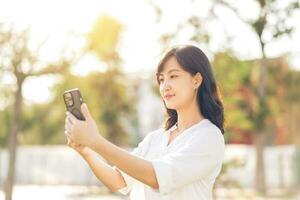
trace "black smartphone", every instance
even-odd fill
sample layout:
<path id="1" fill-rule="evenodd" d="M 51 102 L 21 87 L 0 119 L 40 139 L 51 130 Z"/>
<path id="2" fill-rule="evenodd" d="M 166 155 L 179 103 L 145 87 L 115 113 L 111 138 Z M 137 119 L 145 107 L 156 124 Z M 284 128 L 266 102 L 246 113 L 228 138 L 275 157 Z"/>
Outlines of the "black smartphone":
<path id="1" fill-rule="evenodd" d="M 73 114 L 76 118 L 80 120 L 85 121 L 85 119 L 82 113 L 81 109 L 81 105 L 83 102 L 83 100 L 79 89 L 77 88 L 72 89 L 68 90 L 63 93 L 63 97 L 65 104 L 67 110 Z"/>

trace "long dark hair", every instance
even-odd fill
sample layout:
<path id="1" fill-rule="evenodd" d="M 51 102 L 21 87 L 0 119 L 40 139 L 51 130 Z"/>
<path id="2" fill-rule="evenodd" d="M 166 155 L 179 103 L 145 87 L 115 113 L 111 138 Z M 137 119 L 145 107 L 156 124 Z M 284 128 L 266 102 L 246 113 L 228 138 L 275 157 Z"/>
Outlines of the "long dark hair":
<path id="1" fill-rule="evenodd" d="M 205 118 L 210 120 L 214 124 L 221 130 L 222 134 L 224 134 L 224 110 L 219 90 L 218 89 L 216 81 L 214 77 L 210 63 L 206 55 L 197 47 L 190 45 L 186 45 L 188 46 L 175 47 L 168 51 L 161 60 L 157 68 L 157 74 L 161 73 L 167 60 L 171 57 L 174 56 L 182 68 L 193 76 L 198 72 L 201 74 L 203 80 L 199 88 L 198 87 L 197 100 L 199 110 L 204 117 Z M 168 109 L 165 104 L 166 109 L 168 117 L 165 123 L 165 130 L 167 130 L 177 123 L 177 119 L 178 121 L 177 111 L 173 109 Z M 158 76 L 157 81 L 159 85 Z"/>

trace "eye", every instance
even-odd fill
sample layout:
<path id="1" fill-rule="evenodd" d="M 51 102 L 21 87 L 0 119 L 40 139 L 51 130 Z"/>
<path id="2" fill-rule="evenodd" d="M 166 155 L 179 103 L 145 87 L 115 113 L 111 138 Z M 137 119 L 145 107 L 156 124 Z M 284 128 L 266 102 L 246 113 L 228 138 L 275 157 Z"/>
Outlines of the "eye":
<path id="1" fill-rule="evenodd" d="M 174 78 L 179 77 L 176 75 L 172 75 L 169 77 Z"/>
<path id="2" fill-rule="evenodd" d="M 160 83 L 164 81 L 164 79 L 163 78 L 159 78 L 158 81 Z"/>

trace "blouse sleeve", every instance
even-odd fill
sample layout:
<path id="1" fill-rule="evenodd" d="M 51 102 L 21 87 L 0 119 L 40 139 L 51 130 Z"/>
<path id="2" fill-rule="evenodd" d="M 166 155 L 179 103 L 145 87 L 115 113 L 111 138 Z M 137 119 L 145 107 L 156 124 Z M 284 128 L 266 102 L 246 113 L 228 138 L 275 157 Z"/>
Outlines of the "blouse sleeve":
<path id="1" fill-rule="evenodd" d="M 153 133 L 153 132 L 146 135 L 146 136 L 138 145 L 132 152 L 129 152 L 133 155 L 139 156 L 140 157 L 144 157 L 145 154 L 148 149 L 150 144 L 151 136 Z M 126 195 L 131 191 L 132 187 L 138 180 L 135 179 L 130 176 L 115 166 L 113 166 L 114 169 L 120 172 L 123 177 L 126 184 L 126 187 L 120 189 L 117 191 L 124 195 Z"/>
<path id="2" fill-rule="evenodd" d="M 217 176 L 221 169 L 222 164 L 225 145 L 223 135 L 219 132 L 216 131 L 204 133 L 208 136 L 203 139 L 203 136 L 199 139 L 195 138 L 182 148 L 161 158 L 152 161 L 159 187 L 159 192 L 164 195 L 169 193 L 176 189 L 193 182 L 213 175 Z"/>

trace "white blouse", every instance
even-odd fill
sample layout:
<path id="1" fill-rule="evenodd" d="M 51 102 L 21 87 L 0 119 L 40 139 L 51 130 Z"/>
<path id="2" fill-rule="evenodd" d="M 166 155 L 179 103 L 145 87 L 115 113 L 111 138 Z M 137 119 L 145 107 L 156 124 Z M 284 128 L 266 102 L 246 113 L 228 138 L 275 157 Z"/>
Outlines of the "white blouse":
<path id="1" fill-rule="evenodd" d="M 176 124 L 168 130 L 159 129 L 148 134 L 131 153 L 135 155 L 143 158 L 152 162 L 158 183 L 160 189 L 154 189 L 147 185 L 131 177 L 121 170 L 114 166 L 115 169 L 121 172 L 127 185 L 126 187 L 119 190 L 122 194 L 127 195 L 130 191 L 130 200 L 181 200 L 185 199 L 192 200 L 208 200 L 212 198 L 212 191 L 215 180 L 221 170 L 225 147 L 224 138 L 219 128 L 207 119 L 204 119 L 197 123 L 182 132 L 168 145 L 170 133 L 177 128 Z"/>

